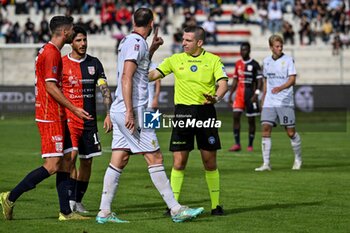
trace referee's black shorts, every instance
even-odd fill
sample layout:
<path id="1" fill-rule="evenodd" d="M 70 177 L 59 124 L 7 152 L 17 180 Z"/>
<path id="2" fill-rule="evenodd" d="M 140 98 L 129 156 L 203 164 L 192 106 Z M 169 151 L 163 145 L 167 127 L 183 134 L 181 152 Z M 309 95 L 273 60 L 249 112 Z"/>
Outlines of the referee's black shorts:
<path id="1" fill-rule="evenodd" d="M 194 149 L 194 137 L 196 137 L 197 144 L 197 148 L 205 150 L 210 151 L 221 149 L 220 139 L 218 132 L 218 128 L 215 128 L 215 123 L 217 119 L 216 112 L 215 108 L 213 104 L 199 105 L 183 105 L 179 104 L 175 106 L 174 121 L 170 143 L 169 150 L 172 151 L 190 151 Z M 201 124 L 197 124 L 198 120 L 205 124 L 201 127 L 197 127 Z"/>

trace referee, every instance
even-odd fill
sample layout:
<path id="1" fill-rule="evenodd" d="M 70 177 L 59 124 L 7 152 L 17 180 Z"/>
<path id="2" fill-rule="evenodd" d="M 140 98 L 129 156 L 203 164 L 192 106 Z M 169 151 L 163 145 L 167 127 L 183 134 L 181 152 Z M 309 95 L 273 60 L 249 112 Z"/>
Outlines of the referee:
<path id="1" fill-rule="evenodd" d="M 200 123 L 216 120 L 216 112 L 214 104 L 220 101 L 228 90 L 227 77 L 224 66 L 219 57 L 204 50 L 202 47 L 205 41 L 205 32 L 202 27 L 192 26 L 184 29 L 182 46 L 185 52 L 172 55 L 167 58 L 154 70 L 149 73 L 149 79 L 153 81 L 173 73 L 175 77 L 175 89 L 174 93 L 175 111 L 173 122 L 184 122 L 184 124 L 179 123 L 173 127 L 170 143 L 170 149 L 173 153 L 174 159 L 171 175 L 171 185 L 176 199 L 179 199 L 180 192 L 184 177 L 184 172 L 190 151 L 194 149 L 194 138 L 196 138 L 197 146 L 200 151 L 205 171 L 205 175 L 211 199 L 211 215 L 223 215 L 224 211 L 219 201 L 220 192 L 219 175 L 216 159 L 217 150 L 221 148 L 219 136 L 217 127 L 212 124 L 207 127 Z M 195 124 L 185 124 L 191 122 Z"/>

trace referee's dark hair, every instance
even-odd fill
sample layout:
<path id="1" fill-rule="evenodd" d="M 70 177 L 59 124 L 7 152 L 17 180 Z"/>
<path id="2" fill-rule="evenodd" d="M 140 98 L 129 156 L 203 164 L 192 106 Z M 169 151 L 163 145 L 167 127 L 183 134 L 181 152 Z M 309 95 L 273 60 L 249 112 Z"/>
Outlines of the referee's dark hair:
<path id="1" fill-rule="evenodd" d="M 153 20 L 153 11 L 148 8 L 140 8 L 136 10 L 133 17 L 134 18 L 134 22 L 135 26 L 139 27 L 143 27 L 147 26 L 149 22 Z"/>
<path id="2" fill-rule="evenodd" d="M 62 27 L 70 26 L 73 25 L 73 17 L 69 16 L 54 16 L 50 21 L 50 22 L 49 26 L 52 34 L 56 34 Z"/>
<path id="3" fill-rule="evenodd" d="M 83 27 L 76 25 L 73 27 L 74 34 L 73 32 L 73 37 L 72 37 L 73 39 L 80 33 L 84 35 L 85 36 L 87 36 L 87 32 L 86 31 Z"/>
<path id="4" fill-rule="evenodd" d="M 184 29 L 184 32 L 188 33 L 189 32 L 194 33 L 195 35 L 195 39 L 198 40 L 203 40 L 201 41 L 205 42 L 206 36 L 205 30 L 202 27 L 198 26 L 189 26 Z"/>

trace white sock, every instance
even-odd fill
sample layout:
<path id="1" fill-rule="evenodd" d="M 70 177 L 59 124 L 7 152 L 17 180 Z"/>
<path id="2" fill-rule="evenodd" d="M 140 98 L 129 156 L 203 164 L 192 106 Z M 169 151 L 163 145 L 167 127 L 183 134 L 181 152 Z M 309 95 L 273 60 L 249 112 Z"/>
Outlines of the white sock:
<path id="1" fill-rule="evenodd" d="M 291 138 L 291 145 L 295 155 L 295 160 L 302 161 L 301 152 L 301 139 L 298 133 L 297 132 L 295 133 L 293 138 Z"/>
<path id="2" fill-rule="evenodd" d="M 107 217 L 111 212 L 111 205 L 114 197 L 117 190 L 119 178 L 123 170 L 115 167 L 111 164 L 109 164 L 109 166 L 106 170 L 104 178 L 102 196 L 101 195 L 100 211 L 97 216 L 103 217 Z"/>
<path id="3" fill-rule="evenodd" d="M 271 143 L 272 145 L 271 141 L 271 138 L 269 137 L 262 137 L 262 150 L 263 160 L 264 164 L 270 164 L 270 159 Z"/>
<path id="4" fill-rule="evenodd" d="M 177 212 L 181 207 L 181 206 L 175 198 L 172 190 L 170 184 L 169 180 L 166 175 L 163 164 L 157 164 L 148 167 L 149 173 L 152 181 L 155 186 L 165 202 L 168 208 L 171 209 L 171 212 Z"/>

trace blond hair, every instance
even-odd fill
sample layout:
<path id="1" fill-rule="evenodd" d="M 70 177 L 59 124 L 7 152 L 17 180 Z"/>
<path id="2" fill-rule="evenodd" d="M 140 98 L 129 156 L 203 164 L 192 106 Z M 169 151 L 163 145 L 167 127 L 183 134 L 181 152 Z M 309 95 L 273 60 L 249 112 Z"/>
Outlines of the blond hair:
<path id="1" fill-rule="evenodd" d="M 277 41 L 281 43 L 282 44 L 284 43 L 283 38 L 279 35 L 275 34 L 269 37 L 269 46 L 272 46 L 273 44 L 273 42 Z"/>

